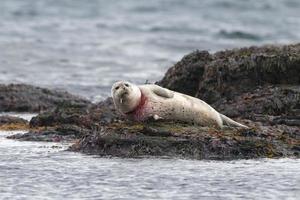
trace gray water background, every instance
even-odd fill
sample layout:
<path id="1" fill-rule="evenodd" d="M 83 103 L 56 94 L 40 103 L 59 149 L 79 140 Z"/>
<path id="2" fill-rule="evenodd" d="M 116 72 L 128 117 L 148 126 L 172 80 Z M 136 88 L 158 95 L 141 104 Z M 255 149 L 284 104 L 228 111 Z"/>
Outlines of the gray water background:
<path id="1" fill-rule="evenodd" d="M 109 95 L 109 88 L 114 81 L 124 79 L 142 83 L 148 80 L 152 82 L 159 80 L 170 66 L 175 63 L 184 55 L 196 49 L 214 51 L 230 48 L 252 45 L 293 43 L 300 41 L 300 0 L 253 0 L 249 1 L 239 0 L 205 0 L 201 1 L 161 0 L 114 1 L 94 0 L 85 1 L 75 0 L 0 0 L 0 83 L 26 83 L 53 88 L 61 88 L 94 100 L 102 99 Z M 70 144 L 27 142 L 8 140 L 6 136 L 24 131 L 0 131 L 0 199 L 162 199 L 300 199 L 300 159 L 271 159 L 224 161 L 199 161 L 155 158 L 151 159 L 134 159 L 102 158 L 63 151 Z M 21 116 L 30 120 L 31 114 Z"/>
<path id="2" fill-rule="evenodd" d="M 154 82 L 162 78 L 167 69 L 179 60 L 186 54 L 198 49 L 212 52 L 229 48 L 253 45 L 272 44 L 286 44 L 300 41 L 300 1 L 296 0 L 197 0 L 115 0 L 111 1 L 101 0 L 0 0 L 0 83 L 19 82 L 54 88 L 62 88 L 74 93 L 82 95 L 93 100 L 102 99 L 109 95 L 109 88 L 115 80 L 129 80 L 137 83 Z"/>

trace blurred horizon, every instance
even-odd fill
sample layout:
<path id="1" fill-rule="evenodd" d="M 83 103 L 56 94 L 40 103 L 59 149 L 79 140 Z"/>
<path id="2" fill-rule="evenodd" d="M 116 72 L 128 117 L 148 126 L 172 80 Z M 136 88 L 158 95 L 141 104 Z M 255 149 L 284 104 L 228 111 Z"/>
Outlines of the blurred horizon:
<path id="1" fill-rule="evenodd" d="M 187 54 L 197 49 L 213 52 L 220 50 L 255 45 L 296 43 L 300 41 L 300 2 L 296 0 L 261 1 L 257 0 L 248 1 L 222 0 L 207 0 L 199 2 L 195 0 L 183 1 L 179 0 L 133 1 L 112 1 L 96 0 L 90 1 L 68 0 L 29 0 L 25 1 L 17 0 L 1 0 L 0 5 L 0 83 L 23 83 L 52 88 L 62 88 L 72 93 L 84 96 L 93 100 L 99 100 L 109 95 L 110 86 L 115 81 L 124 79 L 138 83 L 143 83 L 147 80 L 153 82 L 161 79 L 167 69 Z"/>

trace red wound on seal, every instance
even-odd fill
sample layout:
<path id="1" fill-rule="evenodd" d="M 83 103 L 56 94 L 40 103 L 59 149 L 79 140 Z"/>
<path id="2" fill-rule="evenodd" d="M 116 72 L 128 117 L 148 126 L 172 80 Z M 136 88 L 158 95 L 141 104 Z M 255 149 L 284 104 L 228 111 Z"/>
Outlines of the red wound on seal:
<path id="1" fill-rule="evenodd" d="M 143 115 L 145 114 L 144 111 L 145 106 L 147 99 L 143 93 L 141 91 L 141 98 L 139 103 L 134 110 L 131 111 L 124 114 L 127 115 L 132 116 L 135 120 L 139 120 L 138 121 L 143 119 Z"/>

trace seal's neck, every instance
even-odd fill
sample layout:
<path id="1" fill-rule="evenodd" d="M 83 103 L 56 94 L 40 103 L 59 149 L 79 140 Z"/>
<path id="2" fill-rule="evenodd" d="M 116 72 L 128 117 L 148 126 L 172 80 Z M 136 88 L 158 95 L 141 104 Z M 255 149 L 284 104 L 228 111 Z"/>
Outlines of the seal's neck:
<path id="1" fill-rule="evenodd" d="M 134 115 L 142 110 L 146 102 L 146 98 L 144 94 L 141 92 L 141 95 L 140 100 L 136 107 L 131 111 L 124 113 L 127 115 Z"/>

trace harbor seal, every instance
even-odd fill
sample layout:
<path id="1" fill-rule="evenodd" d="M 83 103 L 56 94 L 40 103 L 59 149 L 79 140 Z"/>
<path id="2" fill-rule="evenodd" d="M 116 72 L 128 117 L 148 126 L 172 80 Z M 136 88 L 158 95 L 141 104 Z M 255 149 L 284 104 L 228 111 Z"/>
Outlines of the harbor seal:
<path id="1" fill-rule="evenodd" d="M 237 122 L 218 112 L 205 102 L 199 99 L 164 88 L 154 84 L 136 85 L 126 81 L 120 81 L 113 84 L 111 91 L 111 94 L 116 108 L 120 113 L 133 120 L 138 121 L 143 121 L 153 117 L 156 120 L 160 119 L 173 120 L 193 123 L 202 126 L 210 126 L 220 128 L 222 128 L 227 125 L 237 127 L 248 128 L 248 127 Z"/>

